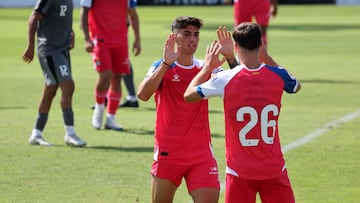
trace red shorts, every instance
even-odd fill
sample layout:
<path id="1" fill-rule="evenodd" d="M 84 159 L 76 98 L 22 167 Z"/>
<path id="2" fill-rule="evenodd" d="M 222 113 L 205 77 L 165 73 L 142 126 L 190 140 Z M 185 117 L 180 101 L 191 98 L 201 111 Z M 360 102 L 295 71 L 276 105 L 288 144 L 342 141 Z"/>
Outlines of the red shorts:
<path id="1" fill-rule="evenodd" d="M 107 70 L 112 70 L 113 73 L 122 74 L 128 74 L 130 73 L 129 62 L 128 53 L 128 49 L 127 44 L 126 46 L 116 47 L 112 48 L 106 47 L 95 46 L 94 50 L 92 54 L 94 66 L 95 70 L 99 72 Z"/>
<path id="2" fill-rule="evenodd" d="M 154 161 L 152 165 L 151 174 L 156 177 L 169 180 L 174 183 L 178 187 L 181 183 L 183 177 L 186 182 L 188 191 L 189 193 L 194 190 L 201 188 L 213 188 L 220 189 L 220 183 L 218 173 L 218 169 L 216 160 L 212 158 L 212 161 L 187 166 L 185 165 L 178 165 L 166 163 L 159 163 L 158 161 Z"/>
<path id="3" fill-rule="evenodd" d="M 270 0 L 235 0 L 234 2 L 233 9 L 234 15 L 235 25 L 237 25 L 243 22 L 252 22 L 254 17 L 255 19 L 257 24 L 261 25 L 262 26 L 268 26 L 271 15 L 270 10 Z"/>
<path id="4" fill-rule="evenodd" d="M 295 201 L 294 195 L 288 176 L 286 169 L 281 176 L 277 178 L 273 179 L 265 180 L 253 180 L 245 179 L 231 175 L 232 174 L 226 174 L 226 182 L 225 203 L 239 203 L 237 202 L 256 203 L 256 194 L 259 193 L 262 202 L 273 203 L 294 203 Z"/>

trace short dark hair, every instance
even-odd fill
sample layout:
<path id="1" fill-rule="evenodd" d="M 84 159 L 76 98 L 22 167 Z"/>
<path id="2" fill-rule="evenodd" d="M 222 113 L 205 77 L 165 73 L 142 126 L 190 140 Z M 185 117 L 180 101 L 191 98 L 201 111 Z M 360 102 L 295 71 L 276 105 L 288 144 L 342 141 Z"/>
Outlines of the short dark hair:
<path id="1" fill-rule="evenodd" d="M 191 25 L 200 29 L 203 25 L 202 20 L 194 17 L 184 16 L 183 16 L 176 18 L 173 22 L 171 28 L 172 32 L 176 31 L 176 30 L 184 28 L 190 25 Z"/>
<path id="2" fill-rule="evenodd" d="M 258 24 L 250 22 L 244 22 L 235 27 L 235 28 L 232 34 L 234 40 L 239 46 L 248 50 L 254 50 L 259 48 L 262 42 L 261 43 L 262 37 L 261 39 L 262 34 L 260 26 Z"/>

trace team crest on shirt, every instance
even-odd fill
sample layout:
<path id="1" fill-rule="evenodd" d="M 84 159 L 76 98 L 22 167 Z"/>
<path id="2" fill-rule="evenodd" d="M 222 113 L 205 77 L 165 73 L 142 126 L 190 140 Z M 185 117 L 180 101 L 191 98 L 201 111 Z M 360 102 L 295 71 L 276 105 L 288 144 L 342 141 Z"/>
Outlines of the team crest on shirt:
<path id="1" fill-rule="evenodd" d="M 176 82 L 180 82 L 180 78 L 178 74 L 174 74 L 172 80 L 172 81 Z"/>

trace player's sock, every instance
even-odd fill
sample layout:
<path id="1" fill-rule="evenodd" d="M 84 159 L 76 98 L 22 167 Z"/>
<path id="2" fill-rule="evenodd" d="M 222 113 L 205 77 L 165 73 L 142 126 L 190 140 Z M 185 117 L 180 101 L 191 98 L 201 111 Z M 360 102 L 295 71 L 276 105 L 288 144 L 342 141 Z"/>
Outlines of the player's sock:
<path id="1" fill-rule="evenodd" d="M 133 76 L 133 70 L 131 62 L 129 66 L 130 70 L 130 73 L 123 76 L 124 83 L 128 92 L 129 95 L 134 95 L 136 94 L 135 91 Z"/>
<path id="2" fill-rule="evenodd" d="M 116 114 L 121 97 L 121 92 L 117 92 L 109 90 L 108 95 L 108 99 L 107 112 L 110 114 Z"/>
<path id="3" fill-rule="evenodd" d="M 38 113 L 37 118 L 36 116 L 35 127 L 33 128 L 40 130 L 38 131 L 43 131 L 47 122 L 48 118 L 48 113 Z"/>
<path id="4" fill-rule="evenodd" d="M 74 126 L 66 125 L 64 125 L 65 130 L 67 135 L 75 135 L 76 134 L 75 131 Z"/>
<path id="5" fill-rule="evenodd" d="M 128 95 L 126 98 L 127 101 L 136 102 L 137 101 L 137 97 L 133 95 Z"/>
<path id="6" fill-rule="evenodd" d="M 68 126 L 73 126 L 74 124 L 74 115 L 72 109 L 65 109 L 64 108 L 63 113 L 64 124 Z"/>
<path id="7" fill-rule="evenodd" d="M 64 109 L 63 111 L 64 125 L 65 123 L 64 127 L 66 132 L 66 135 L 76 135 L 74 127 L 74 115 L 72 109 Z"/>
<path id="8" fill-rule="evenodd" d="M 35 129 L 32 130 L 32 136 L 41 135 L 42 135 L 42 131 L 38 129 L 33 128 Z"/>
<path id="9" fill-rule="evenodd" d="M 106 97 L 107 95 L 107 91 L 103 92 L 98 92 L 100 91 L 95 90 L 95 95 L 96 103 L 100 104 L 104 104 L 105 102 Z"/>

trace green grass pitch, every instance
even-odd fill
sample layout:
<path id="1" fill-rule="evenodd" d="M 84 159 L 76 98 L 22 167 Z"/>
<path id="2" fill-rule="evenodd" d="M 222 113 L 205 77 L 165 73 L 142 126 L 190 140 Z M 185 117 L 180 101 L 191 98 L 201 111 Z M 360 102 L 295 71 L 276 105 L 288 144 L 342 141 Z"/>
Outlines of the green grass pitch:
<path id="1" fill-rule="evenodd" d="M 43 82 L 41 71 L 37 59 L 30 64 L 22 63 L 21 56 L 26 46 L 27 21 L 32 9 L 10 9 L 0 8 L 0 93 L 0 202 L 113 202 L 126 203 L 151 201 L 150 182 L 149 172 L 152 159 L 153 133 L 155 117 L 154 101 L 141 102 L 138 109 L 120 109 L 117 114 L 117 119 L 127 130 L 123 132 L 118 132 L 92 129 L 90 122 L 92 112 L 89 107 L 93 104 L 93 89 L 97 75 L 92 67 L 90 56 L 84 51 L 83 36 L 79 28 L 79 9 L 74 10 L 74 29 L 76 33 L 76 47 L 72 52 L 72 66 L 76 87 L 74 99 L 75 122 L 77 133 L 88 142 L 87 148 L 74 148 L 66 147 L 63 142 L 64 131 L 59 102 L 60 91 L 54 101 L 44 133 L 44 137 L 56 145 L 52 147 L 30 146 L 27 141 L 33 127 Z M 272 19 L 268 32 L 269 50 L 271 55 L 282 65 L 291 71 L 302 83 L 302 89 L 297 95 L 283 95 L 283 106 L 280 121 L 280 133 L 282 144 L 286 145 L 318 129 L 331 122 L 360 109 L 360 25 L 359 6 L 316 5 L 288 6 L 280 5 L 277 18 Z M 285 153 L 289 175 L 293 186 L 297 202 L 302 203 L 350 203 L 360 202 L 360 142 L 359 135 L 360 117 L 356 118 L 330 130 L 315 140 Z M 151 63 L 162 56 L 162 47 L 169 32 L 172 20 L 181 15 L 195 16 L 204 20 L 197 57 L 203 58 L 206 46 L 216 37 L 215 30 L 220 24 L 232 28 L 232 8 L 228 6 L 203 6 L 161 7 L 139 6 L 138 10 L 141 24 L 142 52 L 138 57 L 130 56 L 134 67 L 136 85 L 141 81 Z M 214 149 L 217 157 L 222 181 L 224 181 L 225 162 L 224 157 L 224 128 L 221 99 L 215 99 L 210 101 L 210 118 Z M 191 202 L 183 181 L 175 197 L 175 202 L 186 203 Z M 130 29 L 130 45 L 133 36 Z M 223 191 L 219 202 L 224 200 Z"/>

